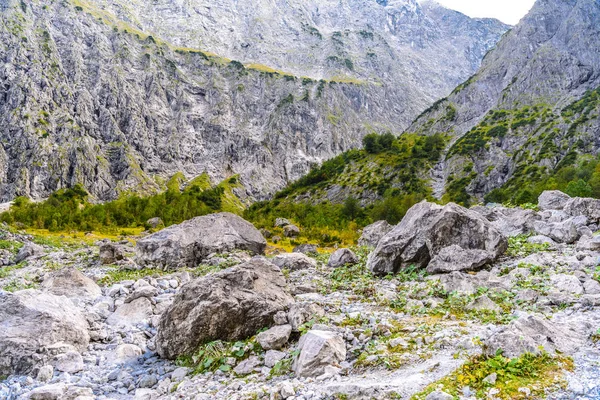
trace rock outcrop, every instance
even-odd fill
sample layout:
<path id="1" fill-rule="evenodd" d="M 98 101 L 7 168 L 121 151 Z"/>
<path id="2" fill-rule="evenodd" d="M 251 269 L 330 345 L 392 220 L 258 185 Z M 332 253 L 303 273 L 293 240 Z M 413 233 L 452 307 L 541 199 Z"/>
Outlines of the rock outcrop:
<path id="1" fill-rule="evenodd" d="M 506 251 L 508 244 L 506 238 L 487 220 L 475 212 L 451 203 L 443 207 L 435 204 L 423 201 L 410 209 L 400 223 L 394 229 L 381 239 L 374 252 L 369 256 L 368 267 L 374 274 L 383 275 L 394 273 L 401 269 L 414 265 L 422 268 L 427 267 L 428 272 L 435 273 L 465 270 L 475 270 L 494 261 Z"/>
<path id="2" fill-rule="evenodd" d="M 180 171 L 190 178 L 207 172 L 215 183 L 237 174 L 250 195 L 261 199 L 309 171 L 311 165 L 358 146 L 367 131 L 366 124 L 401 132 L 418 113 L 472 74 L 485 54 L 509 27 L 495 20 L 476 20 L 438 6 L 423 7 L 414 0 L 387 6 L 378 2 L 295 1 L 274 7 L 266 2 L 228 0 L 217 6 L 207 0 L 192 4 L 172 2 L 124 3 L 101 0 L 90 2 L 52 2 L 47 0 L 22 6 L 19 0 L 6 0 L 2 5 L 0 76 L 0 127 L 0 199 L 12 200 L 18 194 L 40 199 L 59 189 L 81 183 L 95 198 L 107 200 L 128 189 L 146 193 L 162 189 L 158 182 Z"/>
<path id="3" fill-rule="evenodd" d="M 30 289 L 12 294 L 0 293 L 0 375 L 7 375 L 15 373 L 25 374 L 31 371 L 33 367 L 44 361 L 46 348 L 53 345 L 59 344 L 73 347 L 79 351 L 85 350 L 89 342 L 88 324 L 80 309 L 76 308 L 69 299 Z"/>
<path id="4" fill-rule="evenodd" d="M 294 301 L 287 290 L 285 278 L 278 267 L 263 258 L 257 257 L 246 263 L 193 281 L 184 286 L 175 298 L 174 302 L 161 317 L 156 340 L 157 351 L 163 357 L 173 359 L 180 355 L 192 353 L 200 344 L 215 340 L 234 341 L 252 336 L 259 330 L 273 324 L 275 313 L 286 310 Z"/>
<path id="5" fill-rule="evenodd" d="M 167 268 L 195 267 L 212 254 L 230 252 L 234 250 L 245 250 L 258 255 L 263 254 L 266 246 L 266 241 L 259 231 L 251 224 L 240 217 L 230 213 L 219 213 L 195 218 L 159 231 L 138 241 L 136 249 L 138 263 L 142 265 L 152 265 Z"/>

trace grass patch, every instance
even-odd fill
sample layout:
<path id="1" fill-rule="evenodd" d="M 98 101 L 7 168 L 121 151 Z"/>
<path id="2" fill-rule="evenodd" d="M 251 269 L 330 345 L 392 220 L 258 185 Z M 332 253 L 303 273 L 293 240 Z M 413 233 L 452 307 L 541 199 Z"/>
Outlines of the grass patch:
<path id="1" fill-rule="evenodd" d="M 573 363 L 571 359 L 559 356 L 553 357 L 546 353 L 535 355 L 527 353 L 518 358 L 509 359 L 499 354 L 493 357 L 480 355 L 472 358 L 461 367 L 449 375 L 430 385 L 423 391 L 411 397 L 411 400 L 424 400 L 428 394 L 436 390 L 442 390 L 458 398 L 462 393 L 462 388 L 469 386 L 476 394 L 477 398 L 485 399 L 491 389 L 497 392 L 494 397 L 501 399 L 519 399 L 543 397 L 547 390 L 562 385 L 562 376 L 565 370 L 573 370 Z M 484 380 L 492 374 L 496 374 L 497 378 L 494 384 Z M 531 394 L 527 396 L 520 388 L 527 388 L 531 390 Z"/>
<path id="2" fill-rule="evenodd" d="M 6 278 L 14 271 L 22 268 L 26 266 L 28 262 L 24 261 L 20 263 L 15 265 L 14 265 L 2 267 L 0 269 L 0 279 L 2 279 Z"/>
<path id="3" fill-rule="evenodd" d="M 156 277 L 166 275 L 173 272 L 171 271 L 164 271 L 160 269 L 145 268 L 140 270 L 123 270 L 115 267 L 115 268 L 108 271 L 105 276 L 98 281 L 98 284 L 102 286 L 109 286 L 116 283 L 127 280 L 136 280 L 147 277 Z"/>

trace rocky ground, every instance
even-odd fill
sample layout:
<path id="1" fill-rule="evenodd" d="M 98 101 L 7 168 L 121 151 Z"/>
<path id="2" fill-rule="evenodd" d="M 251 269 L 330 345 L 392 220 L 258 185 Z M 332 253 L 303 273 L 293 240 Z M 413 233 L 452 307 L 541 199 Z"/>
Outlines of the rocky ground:
<path id="1" fill-rule="evenodd" d="M 222 238 L 196 241 L 195 254 L 202 253 L 203 245 L 219 243 L 227 252 L 212 252 L 197 266 L 164 271 L 152 265 L 166 265 L 159 260 L 189 259 L 186 248 L 178 245 L 189 238 L 176 228 L 158 234 L 165 238 L 176 231 L 179 243 L 155 246 L 157 235 L 138 241 L 137 257 L 133 241 L 73 245 L 52 244 L 7 228 L 2 229 L 0 283 L 0 371 L 6 377 L 0 384 L 0 399 L 361 399 L 447 399 L 452 389 L 443 380 L 482 354 L 492 357 L 500 348 L 508 358 L 528 352 L 541 354 L 541 348 L 565 361 L 559 374 L 530 381 L 518 391 L 520 398 L 591 399 L 600 398 L 600 272 L 597 268 L 600 251 L 600 240 L 594 236 L 600 216 L 598 201 L 583 202 L 549 193 L 534 210 L 488 206 L 469 210 L 433 209 L 438 218 L 428 226 L 420 214 L 417 226 L 407 227 L 410 214 L 397 228 L 381 223 L 365 229 L 360 247 L 329 252 L 304 245 L 294 253 L 280 253 L 273 245 L 267 248 L 268 257 L 252 257 L 261 241 L 249 227 L 229 221 L 213 231 Z M 507 250 L 483 267 L 432 274 L 411 265 L 393 275 L 376 276 L 384 253 L 396 264 L 409 250 L 395 251 L 401 229 L 410 232 L 412 246 L 423 238 L 431 252 L 441 222 L 459 215 L 469 220 L 462 233 L 481 222 L 507 243 Z M 455 393 L 462 398 L 507 398 L 501 380 L 491 373 L 482 393 L 476 384 L 460 384 Z M 454 251 L 462 254 L 461 265 L 469 263 L 465 242 L 451 238 Z M 202 342 L 192 358 L 179 356 L 182 346 L 198 347 L 193 340 Z M 232 239 L 231 228 L 240 233 L 244 246 Z M 426 260 L 425 265 L 444 265 L 439 261 Z M 448 231 L 443 240 L 460 235 Z"/>

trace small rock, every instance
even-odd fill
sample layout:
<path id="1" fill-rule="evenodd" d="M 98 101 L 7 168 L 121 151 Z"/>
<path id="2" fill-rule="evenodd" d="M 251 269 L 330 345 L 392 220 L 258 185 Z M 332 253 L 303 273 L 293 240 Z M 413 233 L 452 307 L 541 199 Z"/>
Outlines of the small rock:
<path id="1" fill-rule="evenodd" d="M 358 258 L 351 250 L 344 248 L 337 250 L 333 253 L 331 255 L 328 262 L 328 267 L 333 268 L 337 268 L 342 267 L 346 265 L 353 265 L 359 262 Z"/>
<path id="2" fill-rule="evenodd" d="M 54 373 L 54 369 L 52 365 L 46 365 L 40 368 L 39 368 L 36 379 L 41 382 L 45 383 L 50 381 L 53 377 Z"/>
<path id="3" fill-rule="evenodd" d="M 283 325 L 275 326 L 266 331 L 262 332 L 258 334 L 256 339 L 261 346 L 264 350 L 276 350 L 280 349 L 287 344 L 292 331 L 291 325 L 287 324 Z"/>

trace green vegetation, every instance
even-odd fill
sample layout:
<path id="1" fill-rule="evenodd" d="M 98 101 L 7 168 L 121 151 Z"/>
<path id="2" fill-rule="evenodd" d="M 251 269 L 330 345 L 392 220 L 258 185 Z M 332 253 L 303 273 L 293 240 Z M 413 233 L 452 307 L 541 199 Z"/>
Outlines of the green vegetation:
<path id="1" fill-rule="evenodd" d="M 306 239 L 328 244 L 343 242 L 352 242 L 357 239 L 357 229 L 374 221 L 385 219 L 391 223 L 398 223 L 410 207 L 431 195 L 426 180 L 426 172 L 433 162 L 437 161 L 445 144 L 445 139 L 442 135 L 422 136 L 407 134 L 397 137 L 389 133 L 383 135 L 369 134 L 364 139 L 365 150 L 350 150 L 312 169 L 309 173 L 277 193 L 272 201 L 254 203 L 243 216 L 260 228 L 271 229 L 276 218 L 283 216 L 290 219 L 302 228 L 302 234 Z M 327 200 L 309 202 L 294 200 L 300 195 L 319 199 L 331 186 L 339 186 L 350 190 L 353 193 L 347 196 L 343 204 L 333 203 Z M 376 193 L 380 200 L 367 204 L 361 203 L 357 197 L 369 191 Z"/>
<path id="2" fill-rule="evenodd" d="M 527 240 L 532 235 L 519 235 L 508 238 L 509 246 L 506 254 L 511 257 L 525 257 L 532 254 L 549 250 L 550 246 L 548 243 L 543 243 L 539 244 L 533 243 L 528 243 Z"/>
<path id="3" fill-rule="evenodd" d="M 573 370 L 573 360 L 560 356 L 553 357 L 544 352 L 538 355 L 527 353 L 517 358 L 510 359 L 505 357 L 500 353 L 492 357 L 482 355 L 473 357 L 461 367 L 451 374 L 430 385 L 423 391 L 413 396 L 410 400 L 423 400 L 430 393 L 436 390 L 442 390 L 458 398 L 463 387 L 468 386 L 476 393 L 476 398 L 486 399 L 489 389 L 496 389 L 495 398 L 507 399 L 542 398 L 548 389 L 560 387 L 562 376 L 565 370 Z M 496 373 L 496 379 L 494 384 L 484 378 Z M 518 389 L 529 388 L 532 393 L 528 394 Z"/>
<path id="4" fill-rule="evenodd" d="M 197 374 L 206 372 L 219 370 L 225 372 L 230 372 L 235 364 L 247 358 L 252 354 L 258 354 L 262 353 L 262 348 L 256 341 L 254 337 L 246 341 L 239 341 L 234 343 L 230 343 L 221 341 L 213 341 L 200 346 L 198 350 L 189 356 L 180 357 L 177 361 L 180 366 L 184 366 L 193 369 L 193 373 Z"/>
<path id="5" fill-rule="evenodd" d="M 229 211 L 240 212 L 241 206 L 231 191 L 238 183 L 235 176 L 212 188 L 204 175 L 190 182 L 184 190 L 180 190 L 182 175 L 176 175 L 169 181 L 166 192 L 147 197 L 141 197 L 137 195 L 126 195 L 117 200 L 101 204 L 94 204 L 89 201 L 88 193 L 79 185 L 69 189 L 60 190 L 51 195 L 48 200 L 38 203 L 32 202 L 23 197 L 17 198 L 9 211 L 0 215 L 0 220 L 23 227 L 56 231 L 74 230 L 85 231 L 113 231 L 123 228 L 145 227 L 146 221 L 151 218 L 160 217 L 167 226 L 198 216 L 225 210 Z"/>

